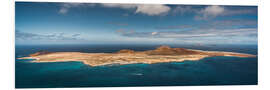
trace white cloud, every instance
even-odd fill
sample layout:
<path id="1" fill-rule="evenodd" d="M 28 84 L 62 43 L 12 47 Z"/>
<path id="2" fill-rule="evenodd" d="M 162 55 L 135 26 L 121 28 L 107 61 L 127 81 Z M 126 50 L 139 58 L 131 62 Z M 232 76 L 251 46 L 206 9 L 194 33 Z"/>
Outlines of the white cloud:
<path id="1" fill-rule="evenodd" d="M 64 3 L 66 4 L 62 4 L 59 11 L 60 14 L 66 14 L 69 10 L 69 8 L 74 7 L 76 7 L 82 4 L 78 3 Z"/>
<path id="2" fill-rule="evenodd" d="M 178 5 L 180 6 L 176 6 L 172 11 L 173 14 L 181 14 L 182 15 L 188 13 L 195 13 L 200 11 L 200 9 L 196 8 L 191 7 L 193 6 L 184 6 Z"/>
<path id="3" fill-rule="evenodd" d="M 221 6 L 217 6 L 216 5 L 212 6 L 208 6 L 200 11 L 198 16 L 195 16 L 195 19 L 202 20 L 203 20 L 210 18 L 214 18 L 215 17 L 223 14 L 225 10 L 225 8 Z"/>
<path id="4" fill-rule="evenodd" d="M 159 15 L 166 13 L 169 11 L 170 11 L 170 7 L 165 5 L 138 5 L 136 12 L 137 13 L 141 13 L 146 14 L 150 16 Z"/>
<path id="5" fill-rule="evenodd" d="M 68 12 L 68 8 L 61 8 L 59 11 L 60 14 L 64 14 Z"/>
<path id="6" fill-rule="evenodd" d="M 103 5 L 101 6 L 112 8 L 116 8 L 129 9 L 135 8 L 139 5 L 135 4 L 120 4 L 108 3 L 104 3 L 100 5 Z"/>
<path id="7" fill-rule="evenodd" d="M 215 16 L 222 14 L 224 11 L 224 7 L 218 6 L 209 6 L 207 7 L 203 10 L 203 14 Z"/>
<path id="8" fill-rule="evenodd" d="M 180 5 L 172 9 L 172 14 L 178 14 L 183 15 L 189 13 L 195 14 L 195 19 L 200 20 L 206 20 L 214 18 L 220 16 L 230 16 L 235 15 L 252 14 L 257 14 L 257 8 L 253 7 L 242 7 L 226 6 L 219 6 L 215 5 L 213 6 L 209 5 L 211 6 L 206 6 L 203 8 L 196 8 L 196 6 L 182 5 L 184 6 Z"/>
<path id="9" fill-rule="evenodd" d="M 172 9 L 168 6 L 159 4 L 140 4 L 142 5 L 136 4 L 120 4 L 104 3 L 106 4 L 101 4 L 102 6 L 111 8 L 115 8 L 130 9 L 136 9 L 135 12 L 136 13 L 140 13 L 145 14 L 151 16 L 155 16 L 164 14 L 171 10 Z"/>
<path id="10" fill-rule="evenodd" d="M 77 7 L 92 7 L 96 5 L 94 4 L 90 4 L 76 3 L 63 3 L 65 4 L 61 4 L 59 11 L 60 14 L 66 14 L 69 10 L 70 8 Z"/>

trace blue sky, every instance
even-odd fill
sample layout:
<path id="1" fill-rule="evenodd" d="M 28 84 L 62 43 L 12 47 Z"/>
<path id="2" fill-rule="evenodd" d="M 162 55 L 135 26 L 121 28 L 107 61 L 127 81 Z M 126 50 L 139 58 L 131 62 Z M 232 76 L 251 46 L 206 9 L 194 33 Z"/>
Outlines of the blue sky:
<path id="1" fill-rule="evenodd" d="M 257 32 L 258 34 L 257 26 L 257 6 L 221 6 L 211 5 L 207 6 L 199 5 L 175 5 L 153 4 L 131 4 L 89 3 L 59 3 L 37 2 L 16 2 L 15 11 L 15 28 L 16 44 L 257 44 Z"/>

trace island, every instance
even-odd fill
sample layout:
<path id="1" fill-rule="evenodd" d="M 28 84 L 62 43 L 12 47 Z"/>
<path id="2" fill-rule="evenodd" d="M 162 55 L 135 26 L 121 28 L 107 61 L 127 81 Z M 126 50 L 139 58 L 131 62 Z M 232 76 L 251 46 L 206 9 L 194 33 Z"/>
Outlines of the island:
<path id="1" fill-rule="evenodd" d="M 244 57 L 256 57 L 256 55 L 240 53 L 231 52 L 215 51 L 206 51 L 190 49 L 180 48 L 172 48 L 168 46 L 161 46 L 153 50 L 140 51 L 136 51 L 127 49 L 124 49 L 114 53 L 93 53 L 73 52 L 54 52 L 42 51 L 31 54 L 27 57 L 17 58 L 20 59 L 36 59 L 32 61 L 29 62 L 60 62 L 75 61 L 79 61 L 91 66 L 96 66 L 107 65 L 118 64 L 122 65 L 127 64 L 134 64 L 138 63 L 151 64 L 155 63 L 172 62 L 181 62 L 187 60 L 193 61 L 200 60 L 207 57 L 222 56 Z"/>

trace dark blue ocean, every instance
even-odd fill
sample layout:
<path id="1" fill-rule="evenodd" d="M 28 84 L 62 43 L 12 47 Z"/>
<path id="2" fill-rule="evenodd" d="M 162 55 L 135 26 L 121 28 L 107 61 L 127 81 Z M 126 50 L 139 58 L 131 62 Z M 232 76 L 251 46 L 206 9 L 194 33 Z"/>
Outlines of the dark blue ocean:
<path id="1" fill-rule="evenodd" d="M 217 57 L 211 57 L 196 61 L 172 62 L 168 63 L 148 64 L 140 64 L 118 65 L 109 65 L 93 67 L 85 65 L 80 62 L 64 62 L 42 63 L 30 63 L 31 60 L 15 60 L 15 88 L 47 88 L 70 87 L 98 87 L 141 86 L 182 86 L 205 85 L 257 85 L 258 79 L 258 62 L 257 58 L 249 58 L 227 57 L 219 56 Z M 155 49 L 159 45 L 15 45 L 15 54 L 16 58 L 23 57 L 40 50 L 68 52 L 72 51 L 83 52 L 115 52 L 121 49 L 130 49 L 139 51 Z M 226 51 L 254 54 L 257 55 L 257 45 L 208 45 L 204 46 L 202 45 L 198 46 L 188 45 L 171 45 L 171 47 L 178 47 L 203 50 Z"/>

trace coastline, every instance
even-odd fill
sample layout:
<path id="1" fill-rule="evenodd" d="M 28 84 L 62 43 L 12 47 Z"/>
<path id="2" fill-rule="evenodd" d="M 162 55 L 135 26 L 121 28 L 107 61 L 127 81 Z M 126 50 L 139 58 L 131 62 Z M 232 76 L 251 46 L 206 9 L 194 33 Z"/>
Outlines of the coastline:
<path id="1" fill-rule="evenodd" d="M 168 62 L 182 62 L 187 60 L 191 61 L 195 61 L 200 60 L 207 57 L 222 56 L 244 57 L 256 57 L 256 55 L 247 54 L 241 53 L 230 52 L 216 51 L 207 51 L 190 49 L 178 48 L 171 48 L 167 46 L 161 46 L 154 50 L 141 51 L 137 51 L 129 50 L 125 49 L 115 53 L 92 53 L 72 52 L 39 52 L 29 55 L 29 57 L 25 57 L 19 58 L 17 59 L 36 59 L 32 61 L 29 62 L 39 63 L 44 62 L 62 62 L 75 61 L 79 61 L 87 65 L 93 66 L 97 66 L 113 64 L 118 64 L 122 65 L 129 64 L 138 64 L 136 63 L 150 64 Z"/>

